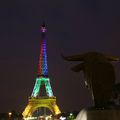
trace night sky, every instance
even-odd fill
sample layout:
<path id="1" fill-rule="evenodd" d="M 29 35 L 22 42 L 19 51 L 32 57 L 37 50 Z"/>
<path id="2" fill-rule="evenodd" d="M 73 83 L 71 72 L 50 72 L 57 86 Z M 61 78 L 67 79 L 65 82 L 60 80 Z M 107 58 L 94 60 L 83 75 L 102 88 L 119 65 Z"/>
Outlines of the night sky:
<path id="1" fill-rule="evenodd" d="M 62 111 L 69 111 L 76 110 L 78 111 L 82 108 L 91 106 L 93 104 L 90 92 L 85 88 L 84 81 L 84 76 L 82 72 L 78 73 L 73 73 L 70 69 L 72 66 L 77 64 L 79 62 L 68 62 L 63 60 L 61 56 L 61 52 L 65 55 L 74 55 L 92 51 L 100 52 L 108 54 L 114 55 L 120 58 L 120 1 L 118 0 L 1 0 L 0 3 L 0 112 L 7 112 L 13 110 L 19 111 L 23 111 L 28 101 L 28 97 L 31 95 L 35 82 L 39 57 L 40 47 L 40 26 L 42 23 L 43 19 L 45 19 L 47 28 L 47 47 L 48 61 L 49 75 L 51 82 L 52 87 L 54 94 L 57 98 L 57 103 Z M 120 82 L 120 62 L 116 63 L 113 63 L 116 73 L 116 82 Z"/>

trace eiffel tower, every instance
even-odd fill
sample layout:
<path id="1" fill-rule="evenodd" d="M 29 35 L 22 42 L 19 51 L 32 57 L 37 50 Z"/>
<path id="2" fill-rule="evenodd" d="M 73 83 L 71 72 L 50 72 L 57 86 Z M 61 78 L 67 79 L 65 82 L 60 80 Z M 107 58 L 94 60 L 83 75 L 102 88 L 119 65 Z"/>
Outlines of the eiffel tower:
<path id="1" fill-rule="evenodd" d="M 52 113 L 55 116 L 61 113 L 60 109 L 59 108 L 56 103 L 56 98 L 53 94 L 51 86 L 49 77 L 48 76 L 48 69 L 47 62 L 46 45 L 46 30 L 45 23 L 43 23 L 40 30 L 41 30 L 41 35 L 42 41 L 41 41 L 42 43 L 41 44 L 40 55 L 38 67 L 38 72 L 35 85 L 32 93 L 29 99 L 28 100 L 28 104 L 25 108 L 25 109 L 22 114 L 24 119 L 27 118 L 32 117 L 33 113 L 34 112 L 38 109 L 42 107 L 44 108 L 48 108 Z M 44 86 L 46 91 L 45 90 L 46 94 L 45 96 L 41 96 L 40 93 L 40 89 L 43 85 Z"/>

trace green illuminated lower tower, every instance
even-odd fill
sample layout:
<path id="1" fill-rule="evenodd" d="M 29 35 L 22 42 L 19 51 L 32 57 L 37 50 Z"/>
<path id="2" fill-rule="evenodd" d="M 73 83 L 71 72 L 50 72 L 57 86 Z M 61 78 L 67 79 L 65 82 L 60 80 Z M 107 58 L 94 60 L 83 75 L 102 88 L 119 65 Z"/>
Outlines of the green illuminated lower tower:
<path id="1" fill-rule="evenodd" d="M 60 109 L 59 108 L 56 103 L 56 98 L 53 94 L 51 86 L 49 77 L 48 76 L 48 69 L 47 62 L 46 45 L 46 35 L 45 37 L 46 30 L 45 25 L 44 23 L 41 27 L 41 32 L 42 40 L 40 52 L 40 57 L 38 67 L 38 74 L 37 76 L 35 85 L 32 93 L 31 96 L 28 101 L 28 104 L 22 114 L 24 119 L 30 117 L 32 117 L 33 113 L 34 112 L 38 109 L 42 107 L 47 108 L 54 114 L 52 115 L 56 115 L 61 113 Z M 41 86 L 44 86 L 46 91 L 46 96 L 41 96 L 40 94 L 40 90 Z"/>

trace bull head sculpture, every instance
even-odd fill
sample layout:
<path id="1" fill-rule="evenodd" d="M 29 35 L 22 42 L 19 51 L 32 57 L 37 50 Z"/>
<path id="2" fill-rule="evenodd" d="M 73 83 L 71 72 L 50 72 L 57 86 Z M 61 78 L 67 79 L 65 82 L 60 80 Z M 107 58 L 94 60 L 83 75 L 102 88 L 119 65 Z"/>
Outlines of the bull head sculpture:
<path id="1" fill-rule="evenodd" d="M 81 55 L 70 56 L 66 56 L 68 57 L 63 56 L 64 60 L 71 61 L 78 61 L 83 62 L 71 68 L 75 72 L 80 72 L 82 70 L 84 73 L 85 79 L 85 83 L 88 89 L 90 89 L 92 94 L 95 105 L 95 107 L 105 107 L 107 106 L 111 96 L 112 92 L 112 88 L 115 82 L 115 74 L 114 69 L 111 63 L 109 62 L 116 61 L 120 60 L 116 57 L 107 55 L 101 53 L 93 52 L 89 52 Z"/>

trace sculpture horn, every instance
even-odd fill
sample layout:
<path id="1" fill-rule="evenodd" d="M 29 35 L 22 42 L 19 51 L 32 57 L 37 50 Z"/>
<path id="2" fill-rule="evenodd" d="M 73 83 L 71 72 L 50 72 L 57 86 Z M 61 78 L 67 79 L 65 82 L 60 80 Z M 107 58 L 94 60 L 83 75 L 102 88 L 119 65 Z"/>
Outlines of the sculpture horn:
<path id="1" fill-rule="evenodd" d="M 84 54 L 80 55 L 68 56 L 64 56 L 62 53 L 61 55 L 64 60 L 71 61 L 84 61 L 85 54 L 84 56 Z"/>

